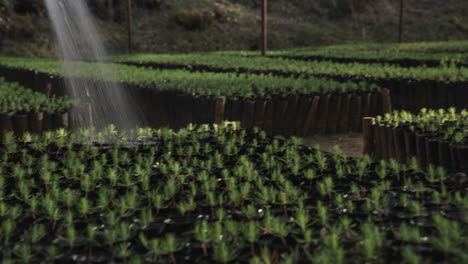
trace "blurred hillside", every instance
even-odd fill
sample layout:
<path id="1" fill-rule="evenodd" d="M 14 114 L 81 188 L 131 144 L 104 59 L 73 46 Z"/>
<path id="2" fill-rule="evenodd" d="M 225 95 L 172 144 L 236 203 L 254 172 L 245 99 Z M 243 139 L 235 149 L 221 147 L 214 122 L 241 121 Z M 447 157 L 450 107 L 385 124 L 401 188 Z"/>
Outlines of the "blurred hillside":
<path id="1" fill-rule="evenodd" d="M 260 0 L 134 0 L 134 39 L 136 51 L 169 53 L 220 50 L 237 50 L 242 49 L 253 50 L 258 48 L 260 25 L 259 11 Z M 398 38 L 398 24 L 399 0 L 269 0 L 269 48 L 277 49 L 316 45 L 362 42 L 395 42 Z M 53 56 L 53 40 L 43 0 L 0 0 L 0 55 L 37 56 Z M 405 41 L 420 41 L 468 39 L 468 0 L 405 0 Z M 126 45 L 126 0 L 89 0 L 110 49 L 114 52 L 124 52 Z"/>

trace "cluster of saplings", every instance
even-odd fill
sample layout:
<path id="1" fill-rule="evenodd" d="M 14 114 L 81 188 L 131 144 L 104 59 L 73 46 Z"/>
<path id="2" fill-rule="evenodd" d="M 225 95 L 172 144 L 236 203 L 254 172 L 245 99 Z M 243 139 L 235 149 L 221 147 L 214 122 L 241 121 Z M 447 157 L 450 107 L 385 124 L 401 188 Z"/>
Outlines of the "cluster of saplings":
<path id="1" fill-rule="evenodd" d="M 0 113 L 11 113 L 13 112 L 23 114 L 45 112 L 65 112 L 73 105 L 73 101 L 66 97 L 48 96 L 44 94 L 32 91 L 32 90 L 25 88 L 16 83 L 7 82 L 0 78 Z"/>
<path id="2" fill-rule="evenodd" d="M 422 65 L 429 62 L 433 66 L 442 66 L 447 63 L 464 64 L 468 63 L 467 47 L 468 41 L 451 41 L 449 42 L 425 42 L 394 44 L 381 44 L 341 45 L 318 47 L 309 47 L 286 50 L 269 51 L 269 55 L 291 57 L 293 58 L 328 59 L 348 59 L 343 61 L 351 61 L 355 59 L 362 62 L 387 62 L 391 63 L 396 61 L 405 62 L 411 61 L 413 66 Z M 240 55 L 240 52 L 219 52 L 222 54 Z M 259 54 L 254 52 L 241 52 L 251 56 Z"/>
<path id="3" fill-rule="evenodd" d="M 293 95 L 308 95 L 322 93 L 350 93 L 377 92 L 381 89 L 375 84 L 364 82 L 337 81 L 321 78 L 308 79 L 302 78 L 282 78 L 270 75 L 202 72 L 192 72 L 184 70 L 158 70 L 148 69 L 132 66 L 115 64 L 113 66 L 119 81 L 161 92 L 169 91 L 187 94 L 234 97 L 251 98 L 287 97 Z M 56 61 L 44 59 L 18 58 L 1 58 L 0 64 L 4 66 L 23 69 L 31 69 L 57 76 L 63 76 L 60 63 Z M 76 76 L 87 78 L 112 81 L 108 76 L 98 76 L 99 71 L 95 70 L 98 65 L 94 63 L 82 63 L 78 62 L 74 64 Z"/>
<path id="4" fill-rule="evenodd" d="M 328 155 L 317 148 L 305 148 L 299 139 L 293 138 L 284 141 L 269 138 L 259 129 L 241 130 L 225 125 L 191 125 L 178 131 L 140 129 L 135 138 L 119 135 L 110 129 L 93 138 L 96 133 L 69 134 L 64 130 L 48 132 L 41 136 L 25 134 L 18 141 L 10 132 L 5 135 L 0 146 L 0 249 L 3 263 L 75 263 L 79 262 L 124 263 L 303 263 L 346 263 L 350 262 L 373 263 L 465 263 L 468 259 L 466 213 L 468 208 L 467 177 L 453 176 L 441 167 L 421 167 L 415 159 L 406 164 L 390 161 L 374 161 L 370 157 L 346 158 L 339 149 Z"/>
<path id="5" fill-rule="evenodd" d="M 145 66 L 145 65 L 163 67 L 174 67 L 174 65 L 184 66 L 190 69 L 225 71 L 252 72 L 273 72 L 286 75 L 290 74 L 337 76 L 344 78 L 395 79 L 430 80 L 457 81 L 468 81 L 468 68 L 464 67 L 454 67 L 454 63 L 444 63 L 442 67 L 429 68 L 425 66 L 411 67 L 403 67 L 396 65 L 377 63 L 342 63 L 327 61 L 305 61 L 282 58 L 254 57 L 242 56 L 242 52 L 235 54 L 214 53 L 163 55 L 146 54 L 126 55 L 115 56 L 114 60 L 119 62 L 135 64 Z"/>
<path id="6" fill-rule="evenodd" d="M 400 160 L 405 160 L 411 157 L 416 156 L 423 165 L 434 164 L 443 166 L 453 171 L 462 171 L 468 174 L 468 111 L 464 110 L 458 111 L 455 108 L 434 110 L 423 108 L 419 113 L 415 114 L 404 111 L 396 111 L 392 113 L 377 117 L 376 122 L 372 128 L 373 132 L 373 154 L 380 158 L 392 158 Z"/>

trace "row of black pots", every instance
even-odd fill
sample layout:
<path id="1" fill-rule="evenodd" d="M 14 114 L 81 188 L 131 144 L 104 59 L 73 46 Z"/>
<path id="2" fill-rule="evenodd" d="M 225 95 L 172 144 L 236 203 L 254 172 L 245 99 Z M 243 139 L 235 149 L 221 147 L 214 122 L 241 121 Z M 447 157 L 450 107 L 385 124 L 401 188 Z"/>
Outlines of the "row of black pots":
<path id="1" fill-rule="evenodd" d="M 274 98 L 270 99 L 240 99 L 228 98 L 222 108 L 223 120 L 240 121 L 244 127 L 249 128 L 256 126 L 265 129 L 269 134 L 296 135 L 306 136 L 319 133 L 360 132 L 362 117 L 382 114 L 382 97 L 380 93 L 356 93 L 352 94 L 317 94 Z M 218 98 L 214 96 L 201 96 L 168 91 L 162 92 L 131 84 L 123 83 L 129 93 L 135 100 L 135 107 L 139 107 L 146 121 L 145 125 L 157 128 L 164 127 L 178 128 L 183 127 L 190 123 L 200 124 L 205 123 L 213 123 L 217 114 L 215 110 Z M 15 81 L 36 91 L 58 95 L 65 94 L 63 78 L 58 77 L 39 72 L 4 67 L 0 67 L 0 74 L 6 77 L 8 81 Z"/>
<path id="2" fill-rule="evenodd" d="M 11 112 L 7 113 L 0 113 L 0 135 L 8 131 L 14 132 L 15 134 L 19 136 L 26 132 L 37 133 L 41 133 L 44 131 L 52 130 L 60 128 L 64 128 L 69 129 L 69 117 L 67 112 L 61 113 L 55 112 L 32 112 L 26 113 Z"/>
<path id="3" fill-rule="evenodd" d="M 397 84 L 390 84 L 389 81 L 382 81 L 380 85 L 386 85 L 384 87 L 391 87 L 391 95 L 394 109 L 405 110 L 413 112 L 418 112 L 422 108 L 427 108 L 436 109 L 454 107 L 458 109 L 466 109 L 468 105 L 468 84 L 461 82 L 450 82 L 450 83 L 427 81 L 407 82 L 399 85 Z"/>
<path id="4" fill-rule="evenodd" d="M 436 135 L 429 133 L 415 132 L 403 127 L 396 127 L 380 124 L 372 124 L 370 130 L 371 136 L 365 138 L 368 140 L 367 145 L 372 146 L 369 154 L 379 159 L 395 159 L 404 162 L 415 156 L 423 167 L 431 164 L 445 167 L 451 171 L 468 173 L 468 145 L 456 145 L 449 142 Z"/>
<path id="5" fill-rule="evenodd" d="M 192 71 L 231 72 L 241 73 L 245 72 L 262 74 L 267 73 L 285 77 L 305 77 L 312 76 L 325 77 L 340 81 L 364 81 L 375 83 L 381 87 L 389 88 L 392 102 L 392 109 L 399 110 L 405 110 L 413 112 L 418 112 L 424 107 L 433 109 L 455 107 L 458 109 L 464 109 L 468 108 L 468 100 L 464 99 L 468 97 L 468 83 L 460 81 L 454 82 L 450 82 L 434 80 L 423 80 L 388 78 L 382 78 L 378 79 L 366 77 L 357 77 L 326 75 L 307 75 L 285 71 L 261 70 L 255 70 L 239 68 L 216 68 L 204 65 L 193 65 L 189 66 L 174 64 L 152 63 L 125 63 L 131 65 L 170 69 L 184 69 Z M 0 66 L 0 76 L 5 77 L 7 81 L 13 81 L 18 82 L 24 86 L 43 93 L 57 95 L 64 95 L 65 93 L 63 78 L 44 73 L 26 69 L 22 69 Z"/>
<path id="6" fill-rule="evenodd" d="M 417 67 L 421 66 L 434 67 L 440 67 L 440 60 L 429 60 L 407 59 L 392 59 L 370 58 L 349 58 L 331 57 L 315 55 L 278 55 L 276 56 L 268 56 L 271 58 L 280 58 L 297 60 L 314 61 L 326 61 L 340 63 L 372 63 L 387 64 L 396 65 L 402 67 Z M 461 67 L 467 67 L 468 65 L 461 63 L 457 63 L 456 66 Z"/>
<path id="7" fill-rule="evenodd" d="M 21 85 L 34 91 L 43 93 L 47 95 L 51 95 L 62 96 L 66 94 L 65 90 L 64 81 L 62 77 L 55 76 L 50 74 L 32 70 L 28 69 L 14 68 L 3 66 L 0 65 L 0 77 L 4 78 L 6 81 L 19 83 Z"/>
<path id="8" fill-rule="evenodd" d="M 468 108 L 468 100 L 464 99 L 468 97 L 468 82 L 464 81 L 451 81 L 422 79 L 386 78 L 379 78 L 363 76 L 334 75 L 332 74 L 311 74 L 285 71 L 283 70 L 256 70 L 245 68 L 222 68 L 203 65 L 188 65 L 178 64 L 156 63 L 121 62 L 124 64 L 142 67 L 151 67 L 161 69 L 183 69 L 191 71 L 200 71 L 224 73 L 239 73 L 266 74 L 283 77 L 298 77 L 302 78 L 317 77 L 322 77 L 344 82 L 348 81 L 359 82 L 365 81 L 371 83 L 375 83 L 381 87 L 390 89 L 393 107 L 396 110 L 405 110 L 413 112 L 418 112 L 424 107 L 433 109 L 455 107 L 458 109 L 464 109 Z"/>
<path id="9" fill-rule="evenodd" d="M 378 93 L 358 93 L 354 94 L 321 94 L 297 96 L 292 96 L 284 98 L 278 98 L 271 100 L 242 100 L 228 99 L 226 103 L 225 112 L 225 119 L 236 121 L 240 121 L 245 128 L 260 127 L 272 135 L 280 134 L 286 136 L 296 135 L 299 136 L 308 136 L 314 134 L 333 133 L 356 132 L 360 132 L 362 117 L 374 113 L 382 113 L 381 104 L 382 96 Z"/>
<path id="10" fill-rule="evenodd" d="M 185 94 L 178 94 L 174 92 L 158 92 L 148 89 L 128 89 L 134 91 L 133 96 L 145 117 L 148 125 L 155 127 L 165 127 L 178 128 L 183 127 L 190 123 L 201 124 L 217 122 L 215 116 L 221 116 L 220 120 L 240 121 L 244 128 L 261 127 L 270 135 L 299 136 L 306 136 L 319 133 L 331 133 L 360 132 L 362 127 L 361 123 L 364 116 L 382 114 L 382 95 L 378 93 L 340 94 L 319 94 L 284 97 L 266 99 L 228 98 L 224 100 L 214 96 L 201 96 Z M 220 100 L 223 104 L 219 104 Z"/>
<path id="11" fill-rule="evenodd" d="M 334 79 L 338 81 L 365 81 L 377 83 L 381 87 L 385 87 L 390 89 L 392 101 L 393 109 L 398 110 L 405 110 L 413 112 L 417 112 L 424 107 L 433 109 L 455 107 L 459 109 L 463 109 L 468 108 L 468 100 L 464 99 L 468 97 L 468 82 L 450 82 L 431 80 L 417 80 L 392 78 L 380 79 L 361 77 L 350 78 L 349 76 L 342 76 L 320 75 L 320 76 Z M 62 78 L 48 74 L 26 69 L 22 69 L 0 66 L 0 76 L 5 77 L 7 81 L 11 81 L 18 82 L 24 86 L 46 94 L 63 95 L 65 92 Z M 159 68 L 175 69 L 180 68 L 195 71 L 228 72 L 271 73 L 279 76 L 290 77 L 298 76 L 307 77 L 303 74 L 292 73 L 285 71 L 267 71 L 233 68 L 220 69 L 202 65 L 195 65 L 191 66 L 172 64 L 166 64 L 152 63 L 148 64 L 136 63 L 128 63 L 128 64 L 140 66 L 151 66 Z"/>

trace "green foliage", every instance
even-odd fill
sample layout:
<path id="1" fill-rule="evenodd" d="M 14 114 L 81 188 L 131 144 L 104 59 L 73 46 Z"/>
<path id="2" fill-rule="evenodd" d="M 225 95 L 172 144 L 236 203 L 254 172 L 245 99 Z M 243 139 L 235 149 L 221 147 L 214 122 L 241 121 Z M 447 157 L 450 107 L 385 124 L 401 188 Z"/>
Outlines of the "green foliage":
<path id="1" fill-rule="evenodd" d="M 307 259 L 316 263 L 345 263 L 351 258 L 359 262 L 385 263 L 386 252 L 399 252 L 393 257 L 397 262 L 432 263 L 444 259 L 449 263 L 462 263 L 466 256 L 466 223 L 452 216 L 462 216 L 468 200 L 465 192 L 452 187 L 454 178 L 444 170 L 417 167 L 418 181 L 407 177 L 398 179 L 395 174 L 414 175 L 414 169 L 397 163 L 374 161 L 369 158 L 345 158 L 339 151 L 328 153 L 302 146 L 298 140 L 282 140 L 267 138 L 260 129 L 245 131 L 223 125 L 192 125 L 179 131 L 143 129 L 133 134 L 119 134 L 110 129 L 97 134 L 84 131 L 79 133 L 48 132 L 41 136 L 26 136 L 16 139 L 10 132 L 5 135 L 0 148 L 4 154 L 0 160 L 0 245 L 11 252 L 6 262 L 32 263 L 64 257 L 65 261 L 72 262 L 63 251 L 87 256 L 90 252 L 106 252 L 110 257 L 131 263 L 169 261 L 174 262 L 194 250 L 201 250 L 207 259 L 223 263 L 240 260 L 240 256 L 253 263 L 293 263 Z M 223 153 L 223 142 L 237 148 L 240 154 L 231 155 Z M 198 154 L 167 152 L 179 148 L 194 148 Z M 74 142 L 74 148 L 57 148 L 64 143 L 59 141 Z M 428 248 L 437 255 L 437 260 L 425 254 Z M 466 185 L 466 178 L 458 179 L 460 186 Z M 216 159 L 223 161 L 223 166 L 215 167 Z M 300 161 L 299 170 L 294 169 L 296 158 Z M 274 166 L 269 166 L 269 156 L 273 158 Z M 139 135 L 139 143 L 130 139 Z M 430 194 L 423 198 L 421 192 Z M 342 167 L 343 174 L 336 173 Z M 249 148 L 255 149 L 247 155 Z"/>
<path id="2" fill-rule="evenodd" d="M 41 93 L 27 89 L 15 83 L 5 82 L 0 77 L 0 113 L 17 112 L 23 113 L 34 112 L 64 112 L 74 104 L 74 102 L 66 97 L 49 96 L 49 97 Z"/>
<path id="3" fill-rule="evenodd" d="M 285 78 L 268 75 L 200 72 L 190 72 L 182 70 L 153 70 L 118 64 L 113 65 L 119 80 L 135 84 L 141 87 L 161 92 L 170 91 L 187 94 L 254 98 L 269 98 L 277 96 L 285 97 L 292 95 L 307 95 L 323 93 L 378 92 L 380 88 L 374 84 L 363 82 L 358 83 L 352 82 L 342 82 L 321 78 L 306 79 L 302 78 Z M 0 64 L 11 67 L 33 69 L 55 75 L 63 76 L 59 63 L 55 61 L 42 59 L 10 58 L 0 58 Z M 94 79 L 106 79 L 108 76 L 96 76 L 95 68 L 99 64 L 76 62 L 76 75 Z"/>

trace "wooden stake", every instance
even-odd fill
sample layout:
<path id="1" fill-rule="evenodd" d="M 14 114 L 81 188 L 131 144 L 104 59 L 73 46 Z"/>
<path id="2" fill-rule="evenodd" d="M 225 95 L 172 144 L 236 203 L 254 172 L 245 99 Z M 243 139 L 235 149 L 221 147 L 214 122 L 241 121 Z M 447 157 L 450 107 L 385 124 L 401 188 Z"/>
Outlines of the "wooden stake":
<path id="1" fill-rule="evenodd" d="M 131 54 L 132 52 L 132 15 L 132 0 L 128 0 L 127 19 L 128 17 L 128 53 Z"/>
<path id="2" fill-rule="evenodd" d="M 399 42 L 400 44 L 403 40 L 403 18 L 404 4 L 404 0 L 400 0 L 400 7 L 399 24 Z"/>
<path id="3" fill-rule="evenodd" d="M 372 126 L 375 122 L 375 118 L 371 117 L 365 117 L 363 118 L 362 127 L 364 144 L 363 145 L 363 154 L 365 155 L 369 155 L 373 153 L 374 146 L 374 138 Z"/>
<path id="4" fill-rule="evenodd" d="M 261 11 L 262 19 L 262 56 L 266 56 L 267 50 L 267 24 L 268 20 L 267 9 L 267 0 L 262 0 L 262 13 Z"/>
<path id="5" fill-rule="evenodd" d="M 218 97 L 216 100 L 215 113 L 214 122 L 218 124 L 222 123 L 224 119 L 225 105 L 226 101 L 226 97 L 222 96 L 223 97 Z"/>

